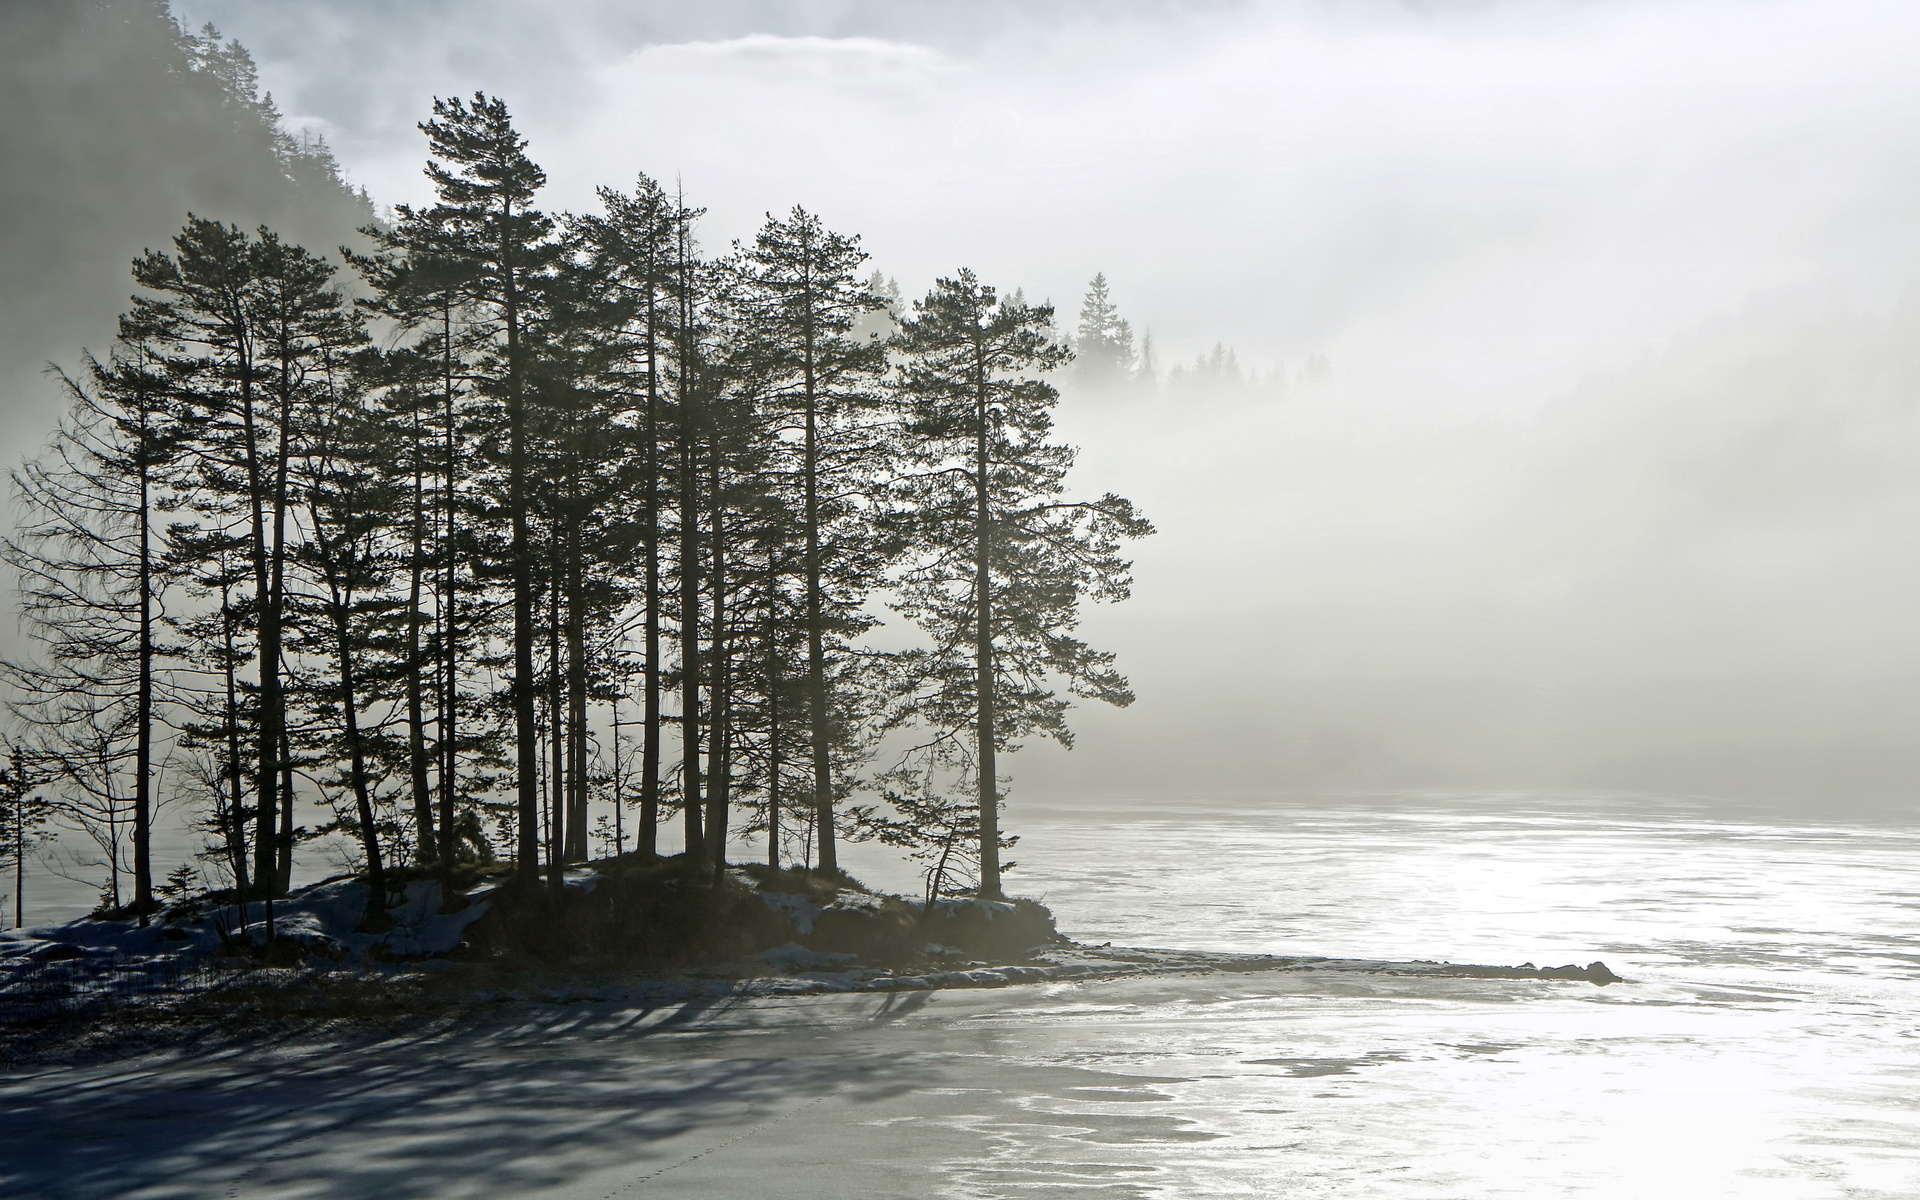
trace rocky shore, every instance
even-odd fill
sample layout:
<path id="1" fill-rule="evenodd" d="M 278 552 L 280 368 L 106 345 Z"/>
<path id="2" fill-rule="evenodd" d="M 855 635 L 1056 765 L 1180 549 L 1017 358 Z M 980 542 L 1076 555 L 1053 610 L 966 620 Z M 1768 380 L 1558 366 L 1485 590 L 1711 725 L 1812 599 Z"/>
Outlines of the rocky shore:
<path id="1" fill-rule="evenodd" d="M 265 912 L 257 902 L 242 916 L 228 897 L 210 894 L 176 903 L 142 926 L 132 920 L 90 919 L 0 939 L 0 1056 L 21 1062 L 52 1046 L 150 1026 L 224 1025 L 232 1030 L 266 1021 L 371 1018 L 453 1011 L 476 1005 L 622 1000 L 667 1003 L 701 997 L 916 991 L 1198 973 L 1308 972 L 1471 979 L 1620 982 L 1603 962 L 1545 968 L 1291 955 L 1253 955 L 1075 944 L 1057 932 L 1051 912 L 1037 902 L 942 898 L 932 903 L 869 891 L 852 879 L 750 866 L 696 878 L 678 858 L 642 862 L 630 856 L 571 870 L 561 886 L 516 887 L 503 874 L 472 877 L 447 900 L 435 879 L 402 881 L 374 913 L 363 881 L 346 876 L 305 887 L 275 904 L 273 944 L 264 943 Z"/>

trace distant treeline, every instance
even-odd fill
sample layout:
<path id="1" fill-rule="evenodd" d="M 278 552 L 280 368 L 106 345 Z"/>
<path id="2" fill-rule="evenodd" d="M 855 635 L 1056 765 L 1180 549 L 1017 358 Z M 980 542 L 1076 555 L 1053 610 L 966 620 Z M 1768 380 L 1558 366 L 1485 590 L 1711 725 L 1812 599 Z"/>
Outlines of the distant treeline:
<path id="1" fill-rule="evenodd" d="M 768 860 L 836 870 L 839 838 L 877 836 L 923 857 L 931 889 L 1000 894 L 999 754 L 1032 734 L 1069 742 L 1068 695 L 1126 704 L 1132 696 L 1109 656 L 1073 637 L 1082 601 L 1127 595 L 1122 543 L 1151 529 L 1124 498 L 1065 493 L 1074 451 L 1052 440 L 1050 372 L 1070 359 L 1047 306 L 1026 305 L 960 270 L 909 307 L 885 293 L 856 240 L 798 209 L 718 254 L 696 244 L 697 210 L 644 176 L 585 215 L 548 215 L 535 206 L 544 178 L 498 99 L 438 100 L 425 131 L 437 202 L 364 229 L 371 250 L 332 261 L 275 235 L 191 216 L 168 250 L 143 254 L 114 346 L 67 376 L 72 408 L 49 451 L 14 474 L 19 531 L 5 544 L 38 653 L 7 668 L 19 748 L 5 774 L 1 838 L 18 851 L 48 805 L 91 832 L 104 848 L 110 905 L 144 913 L 155 904 L 152 821 L 162 802 L 192 806 L 214 874 L 252 900 L 285 893 L 300 846 L 333 832 L 350 838 L 379 898 L 392 868 L 451 874 L 461 862 L 506 855 L 523 882 L 608 851 L 654 854 L 667 821 L 699 863 L 722 865 L 729 838 L 759 835 Z M 890 610 L 918 631 L 884 651 L 862 638 Z M 295 800 L 321 801 L 332 821 L 301 825 Z"/>

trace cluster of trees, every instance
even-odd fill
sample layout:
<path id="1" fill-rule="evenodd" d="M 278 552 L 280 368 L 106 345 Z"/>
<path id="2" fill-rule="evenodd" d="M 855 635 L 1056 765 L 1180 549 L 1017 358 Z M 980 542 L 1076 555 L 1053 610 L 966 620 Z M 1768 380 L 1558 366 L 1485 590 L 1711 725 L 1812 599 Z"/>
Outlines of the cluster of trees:
<path id="1" fill-rule="evenodd" d="M 1157 376 L 1150 333 L 1143 335 L 1137 348 L 1130 322 L 1121 316 L 1111 297 L 1109 285 L 1103 271 L 1094 276 L 1083 299 L 1074 341 L 1076 373 L 1088 383 L 1106 387 L 1136 383 L 1151 385 Z"/>
<path id="2" fill-rule="evenodd" d="M 1075 355 L 1074 374 L 1081 383 L 1108 392 L 1160 394 L 1183 399 L 1203 399 L 1284 393 L 1290 381 L 1287 369 L 1279 365 L 1268 371 L 1242 365 L 1234 349 L 1218 342 L 1190 363 L 1176 363 L 1163 374 L 1157 364 L 1150 332 L 1142 334 L 1137 343 L 1130 322 L 1120 315 L 1103 272 L 1094 276 L 1083 299 L 1073 345 Z M 1313 354 L 1292 375 L 1292 382 L 1310 384 L 1325 376 L 1329 365 L 1323 355 Z"/>
<path id="3" fill-rule="evenodd" d="M 697 246 L 698 211 L 645 177 L 589 215 L 546 214 L 536 204 L 544 178 L 497 98 L 435 102 L 427 170 L 438 201 L 364 230 L 373 247 L 338 264 L 274 234 L 191 217 L 167 251 L 143 254 L 113 350 L 65 378 L 73 407 L 48 452 L 14 474 L 20 529 L 4 544 L 38 654 L 8 667 L 21 755 L 8 785 L 44 792 L 103 840 L 114 903 L 143 914 L 155 904 L 152 826 L 162 799 L 191 802 L 216 865 L 245 900 L 285 894 L 299 846 L 328 832 L 349 837 L 379 898 L 394 867 L 451 873 L 460 861 L 509 854 L 518 879 L 551 878 L 600 848 L 656 855 L 670 820 L 692 862 L 722 865 L 730 839 L 763 834 L 768 858 L 835 870 L 838 839 L 876 835 L 925 857 L 941 880 L 972 875 L 981 895 L 1000 894 L 999 754 L 1034 734 L 1069 743 L 1068 695 L 1125 704 L 1132 698 L 1111 657 L 1072 636 L 1082 601 L 1123 599 L 1130 579 L 1121 545 L 1151 529 L 1124 498 L 1066 496 L 1073 450 L 1052 440 L 1053 389 L 1041 376 L 1069 360 L 1050 313 L 959 272 L 907 309 L 865 267 L 860 245 L 798 208 L 718 255 Z M 920 631 L 910 648 L 882 653 L 862 639 L 890 607 Z M 333 821 L 303 825 L 295 801 L 322 801 Z"/>

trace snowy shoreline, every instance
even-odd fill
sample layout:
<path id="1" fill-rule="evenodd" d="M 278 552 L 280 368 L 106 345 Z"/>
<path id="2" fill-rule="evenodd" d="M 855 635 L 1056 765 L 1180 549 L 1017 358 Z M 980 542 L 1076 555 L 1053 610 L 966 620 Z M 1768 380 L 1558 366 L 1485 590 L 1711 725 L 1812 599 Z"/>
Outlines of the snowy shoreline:
<path id="1" fill-rule="evenodd" d="M 544 891 L 513 895 L 494 880 L 465 890 L 455 911 L 444 912 L 437 883 L 417 880 L 396 892 L 376 926 L 367 927 L 365 884 L 347 877 L 309 886 L 275 905 L 279 963 L 246 952 L 234 929 L 239 914 L 208 899 L 178 904 L 143 927 L 130 920 L 90 919 L 0 937 L 0 1059 L 17 1064 L 142 1038 L 161 1027 L 192 1040 L 287 1021 L 307 1023 L 449 1014 L 502 1004 L 642 1003 L 937 991 L 1176 975 L 1298 973 L 1504 980 L 1620 981 L 1604 964 L 1537 967 L 1081 945 L 1055 934 L 1048 910 L 1029 901 L 940 900 L 933 906 L 854 888 L 823 888 L 809 894 L 754 888 L 744 874 L 709 892 L 733 905 L 712 945 L 734 944 L 734 951 L 699 961 L 645 963 L 613 955 L 537 958 L 513 948 L 530 937 L 560 944 L 608 916 L 582 904 L 596 900 L 623 927 L 637 920 L 620 876 L 578 869 L 557 901 Z M 256 903 L 247 916 L 250 928 L 263 917 Z"/>
<path id="2" fill-rule="evenodd" d="M 1024 962 L 929 971 L 817 962 L 832 957 L 791 944 L 741 962 L 673 972 L 537 972 L 446 961 L 349 966 L 225 968 L 175 955 L 171 964 L 196 963 L 198 974 L 143 975 L 158 959 L 116 961 L 141 981 L 129 989 L 116 969 L 90 970 L 83 958 L 42 962 L 16 952 L 35 943 L 16 935 L 0 948 L 15 953 L 0 958 L 0 1073 L 182 1049 L 255 1044 L 269 1038 L 374 1031 L 395 1025 L 582 1004 L 657 1007 L 804 998 L 1014 988 L 1022 985 L 1115 983 L 1152 977 L 1274 974 L 1609 983 L 1622 981 L 1602 964 L 1548 968 L 1304 956 L 1259 955 L 1061 944 Z"/>
<path id="3" fill-rule="evenodd" d="M 1435 977 L 1582 980 L 1601 985 L 1620 981 L 1603 963 L 1541 968 L 1530 962 L 1515 966 L 1294 955 L 1233 953 L 1077 944 L 1053 932 L 1051 913 L 1029 901 L 941 900 L 929 911 L 919 902 L 853 888 L 830 891 L 830 898 L 755 888 L 744 889 L 791 939 L 755 952 L 666 969 L 603 961 L 578 963 L 484 962 L 464 955 L 488 915 L 513 899 L 492 881 L 465 890 L 455 911 L 445 912 L 438 883 L 416 880 L 395 893 L 376 932 L 366 929 L 367 891 L 361 880 L 344 877 L 305 887 L 276 905 L 276 936 L 301 954 L 307 967 L 370 970 L 394 978 L 508 973 L 575 978 L 612 977 L 655 985 L 700 979 L 755 995 L 975 988 L 1198 971 L 1251 972 L 1326 971 Z M 176 906 L 145 926 L 128 919 L 86 919 L 29 931 L 0 931 L 0 1002 L 26 969 L 44 973 L 64 962 L 75 977 L 97 964 L 149 964 L 161 960 L 213 960 L 231 947 L 238 914 L 205 898 Z M 887 916 L 911 922 L 912 962 L 861 953 L 903 931 L 883 927 Z M 597 871 L 576 869 L 566 879 L 566 893 L 576 898 L 589 896 L 609 881 Z M 1015 951 L 992 931 L 1000 925 L 1031 940 Z M 967 938 L 965 943 L 943 946 L 925 938 L 941 930 Z M 263 923 L 263 905 L 248 905 L 249 927 Z M 272 971 L 227 964 L 264 981 Z M 837 918 L 838 936 L 820 937 Z"/>

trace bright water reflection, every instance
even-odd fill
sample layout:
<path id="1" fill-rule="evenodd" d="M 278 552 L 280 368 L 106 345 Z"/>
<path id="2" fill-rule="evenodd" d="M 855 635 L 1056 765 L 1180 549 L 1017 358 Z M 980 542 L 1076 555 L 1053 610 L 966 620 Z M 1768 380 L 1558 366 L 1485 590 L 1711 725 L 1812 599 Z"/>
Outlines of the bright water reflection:
<path id="1" fill-rule="evenodd" d="M 1920 835 L 1911 829 L 1728 821 L 1637 804 L 1446 798 L 1219 806 L 1176 815 L 1144 805 L 1117 806 L 1097 825 L 1080 810 L 1022 814 L 1024 889 L 1046 896 L 1073 937 L 1094 942 L 1543 965 L 1600 958 L 1634 982 L 1617 986 L 1267 977 L 1062 992 L 1061 1006 L 982 1018 L 1002 1027 L 993 1052 L 1015 1059 L 1150 1076 L 1160 1099 L 1036 1103 L 1048 1111 L 1178 1118 L 1182 1136 L 1089 1159 L 1148 1173 L 1095 1185 L 1102 1194 L 1391 1196 L 1910 1197 L 1920 1194 L 1920 938 Z M 1057 1158 L 1061 1137 L 999 1133 L 1007 1165 Z M 1009 1196 L 1008 1183 L 954 1161 L 954 1195 Z M 1049 1181 L 1028 1174 L 1025 1186 L 1049 1193 L 1073 1180 L 1065 1168 Z"/>
<path id="2" fill-rule="evenodd" d="M 1920 939 L 1915 939 L 1920 837 L 1912 828 L 1728 819 L 1678 805 L 1530 797 L 1431 797 L 1014 810 L 1024 890 L 1044 895 L 1076 938 L 1124 944 L 1506 963 L 1605 960 L 1631 983 L 1457 979 L 1344 973 L 1194 974 L 1001 989 L 658 1003 L 613 988 L 599 1003 L 531 1005 L 342 1044 L 325 1030 L 270 1046 L 0 1077 L 1 1193 L 76 1200 L 244 1195 L 253 1200 L 528 1200 L 950 1197 L 958 1200 L 1252 1197 L 1807 1200 L 1920 1197 Z M 911 887 L 910 875 L 863 852 L 848 857 L 869 882 Z"/>

